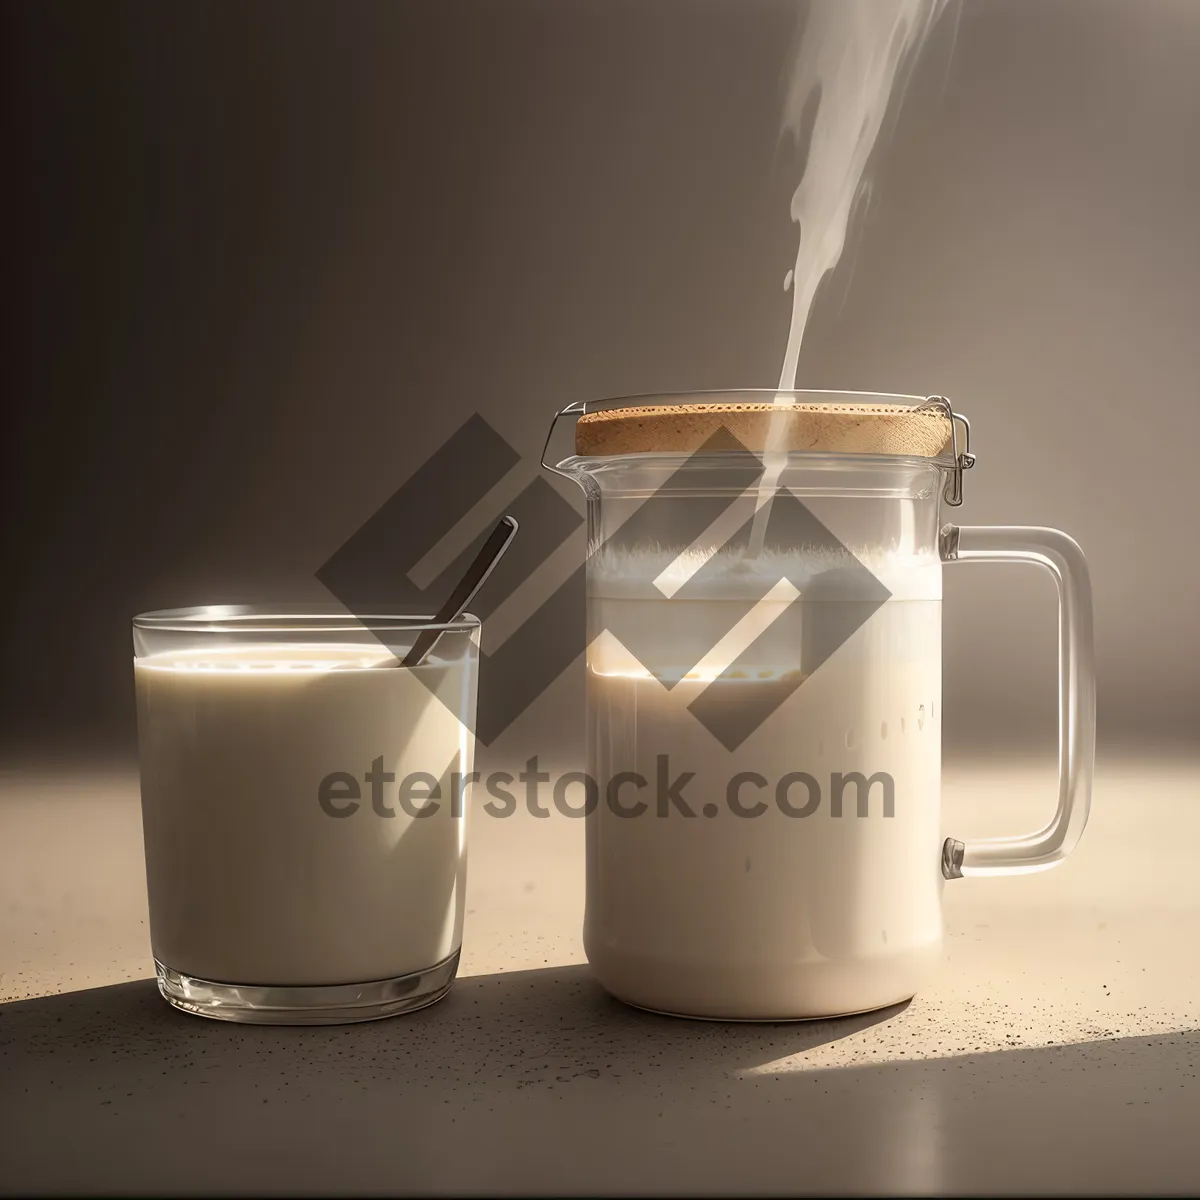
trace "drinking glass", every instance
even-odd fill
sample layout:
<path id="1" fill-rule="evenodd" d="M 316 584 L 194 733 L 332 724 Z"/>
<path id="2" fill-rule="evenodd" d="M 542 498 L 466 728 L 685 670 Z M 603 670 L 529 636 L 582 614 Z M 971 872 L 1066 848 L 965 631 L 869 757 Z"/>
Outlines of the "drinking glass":
<path id="1" fill-rule="evenodd" d="M 307 1024 L 367 1020 L 418 1009 L 445 996 L 456 974 L 462 937 L 467 840 L 465 789 L 474 749 L 479 623 L 472 615 L 439 625 L 422 616 L 359 616 L 315 608 L 207 606 L 141 614 L 133 622 L 142 805 L 151 941 L 160 993 L 174 1006 L 191 1013 L 241 1022 Z M 399 665 L 419 634 L 432 629 L 440 635 L 421 666 Z"/>

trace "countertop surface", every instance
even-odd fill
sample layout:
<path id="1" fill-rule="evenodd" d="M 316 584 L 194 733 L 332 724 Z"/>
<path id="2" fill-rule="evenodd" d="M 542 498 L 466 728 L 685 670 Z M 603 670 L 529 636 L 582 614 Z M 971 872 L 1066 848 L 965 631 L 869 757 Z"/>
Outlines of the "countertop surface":
<path id="1" fill-rule="evenodd" d="M 466 940 L 460 977 L 446 1001 L 415 1014 L 365 1025 L 315 1029 L 240 1027 L 175 1013 L 159 998 L 150 974 L 136 774 L 130 769 L 4 771 L 0 784 L 0 1191 L 798 1192 L 1197 1192 L 1200 1182 L 1200 762 L 1101 761 L 1090 825 L 1076 854 L 1056 870 L 1013 878 L 958 881 L 946 887 L 947 958 L 940 979 L 909 1004 L 866 1016 L 797 1024 L 735 1025 L 683 1021 L 632 1010 L 606 997 L 590 979 L 582 951 L 583 829 L 580 820 L 478 817 L 473 823 Z M 1042 823 L 1054 806 L 1054 766 L 975 764 L 947 768 L 944 826 L 957 837 L 1020 831 Z"/>

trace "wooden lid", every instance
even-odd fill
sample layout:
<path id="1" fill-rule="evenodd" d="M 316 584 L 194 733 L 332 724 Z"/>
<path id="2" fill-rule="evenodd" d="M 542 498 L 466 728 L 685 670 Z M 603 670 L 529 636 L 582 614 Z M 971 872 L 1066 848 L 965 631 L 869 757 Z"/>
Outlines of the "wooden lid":
<path id="1" fill-rule="evenodd" d="M 951 438 L 951 421 L 940 411 L 887 404 L 850 402 L 781 404 L 760 402 L 658 405 L 614 409 L 585 414 L 577 421 L 575 437 L 577 455 L 595 457 L 643 453 L 695 453 L 723 431 L 748 450 L 760 453 L 768 448 L 792 451 L 935 457 Z"/>

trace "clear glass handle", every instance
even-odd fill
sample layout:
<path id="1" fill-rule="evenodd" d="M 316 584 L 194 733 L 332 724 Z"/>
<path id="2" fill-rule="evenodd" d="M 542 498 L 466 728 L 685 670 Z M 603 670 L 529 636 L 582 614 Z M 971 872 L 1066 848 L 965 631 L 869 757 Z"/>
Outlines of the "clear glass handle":
<path id="1" fill-rule="evenodd" d="M 1052 819 L 1041 831 L 1021 836 L 964 841 L 948 838 L 943 846 L 942 868 L 945 878 L 1010 874 L 1040 870 L 1055 865 L 1074 849 L 1085 827 L 1090 806 L 1095 747 L 1095 699 L 1092 598 L 1087 564 L 1076 541 L 1061 531 L 1038 527 L 945 525 L 940 534 L 940 551 L 943 562 L 1033 562 L 1047 569 L 1054 578 L 1058 593 L 1059 625 L 1059 773 L 1058 808 Z"/>

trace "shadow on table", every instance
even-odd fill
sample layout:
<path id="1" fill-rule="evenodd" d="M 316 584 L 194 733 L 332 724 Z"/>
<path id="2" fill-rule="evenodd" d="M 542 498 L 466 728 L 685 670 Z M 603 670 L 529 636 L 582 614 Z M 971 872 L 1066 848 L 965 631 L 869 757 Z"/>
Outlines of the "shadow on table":
<path id="1" fill-rule="evenodd" d="M 795 1024 L 741 1025 L 683 1021 L 630 1009 L 607 997 L 580 966 L 461 978 L 445 1002 L 416 1014 L 363 1025 L 320 1028 L 246 1027 L 194 1018 L 169 1009 L 150 980 L 0 1006 L 0 1128 L 9 1147 L 0 1158 L 0 1189 L 135 1191 L 679 1191 L 1194 1190 L 1200 1186 L 1200 1158 L 1193 1130 L 1200 1126 L 1200 1032 L 913 1060 L 904 1054 L 930 1051 L 929 1013 L 904 1005 L 859 1017 Z"/>
<path id="2" fill-rule="evenodd" d="M 276 1054 L 303 1048 L 307 1061 L 320 1060 L 332 1079 L 348 1073 L 356 1076 L 418 1056 L 427 1069 L 452 1081 L 469 1077 L 517 1087 L 554 1084 L 564 1072 L 601 1070 L 619 1079 L 671 1068 L 726 1074 L 801 1053 L 895 1018 L 908 1007 L 908 1002 L 867 1014 L 829 1020 L 770 1024 L 721 1023 L 683 1020 L 633 1009 L 611 998 L 596 985 L 584 965 L 458 978 L 447 1000 L 413 1014 L 370 1023 L 324 1027 L 263 1027 L 213 1021 L 175 1012 L 160 998 L 153 979 L 0 1005 L 0 1062 L 11 1052 L 14 1032 L 20 1031 L 25 1057 L 44 1056 L 68 1069 L 105 1051 L 126 1069 L 137 1072 L 146 1061 L 189 1062 L 202 1053 L 208 1070 L 226 1063 L 248 1076 L 258 1071 L 273 1079 Z"/>

